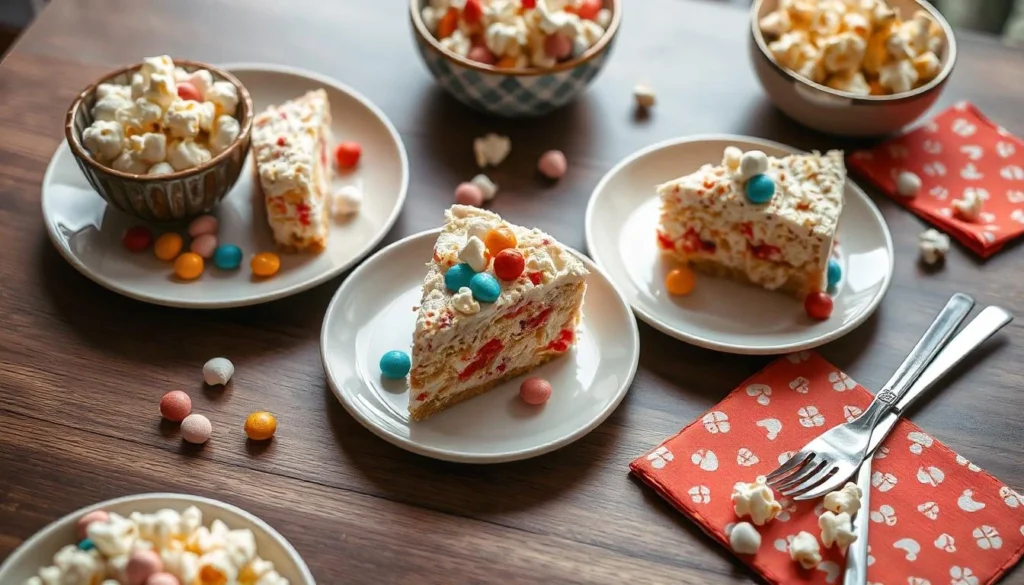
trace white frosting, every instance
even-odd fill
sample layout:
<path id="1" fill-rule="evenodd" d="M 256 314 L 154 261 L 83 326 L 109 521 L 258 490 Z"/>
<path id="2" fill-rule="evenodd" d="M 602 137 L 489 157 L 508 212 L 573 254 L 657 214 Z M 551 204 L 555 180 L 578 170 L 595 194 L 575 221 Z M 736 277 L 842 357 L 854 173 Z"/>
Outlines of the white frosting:
<path id="1" fill-rule="evenodd" d="M 492 133 L 486 135 L 474 140 L 474 152 L 477 164 L 481 168 L 488 166 L 497 166 L 502 163 L 509 154 L 511 150 L 511 140 L 506 136 L 502 136 Z"/>
<path id="2" fill-rule="evenodd" d="M 735 483 L 731 497 L 736 516 L 741 517 L 749 516 L 754 524 L 760 526 L 774 519 L 781 511 L 781 505 L 775 499 L 773 491 L 765 482 L 764 477 L 759 477 L 755 483 Z"/>
<path id="3" fill-rule="evenodd" d="M 821 542 L 827 549 L 835 545 L 840 549 L 844 550 L 857 539 L 857 535 L 853 531 L 851 518 L 849 514 L 845 513 L 835 514 L 830 511 L 826 511 L 819 516 L 819 526 L 821 529 Z"/>
<path id="4" fill-rule="evenodd" d="M 117 122 L 100 120 L 95 122 L 83 132 L 83 144 L 98 162 L 107 163 L 118 157 L 121 153 L 124 142 L 124 137 L 121 125 Z"/>
<path id="5" fill-rule="evenodd" d="M 797 562 L 805 569 L 811 569 L 817 566 L 822 560 L 819 543 L 813 535 L 804 531 L 800 531 L 793 539 L 790 544 L 790 555 L 793 560 Z"/>
<path id="6" fill-rule="evenodd" d="M 734 525 L 729 533 L 730 547 L 738 554 L 756 554 L 761 544 L 761 536 L 753 526 L 747 522 L 741 522 Z"/>
<path id="7" fill-rule="evenodd" d="M 932 265 L 943 259 L 948 252 L 950 245 L 950 241 L 948 236 L 934 229 L 929 229 L 919 235 L 918 241 L 918 245 L 922 260 L 928 265 Z"/>

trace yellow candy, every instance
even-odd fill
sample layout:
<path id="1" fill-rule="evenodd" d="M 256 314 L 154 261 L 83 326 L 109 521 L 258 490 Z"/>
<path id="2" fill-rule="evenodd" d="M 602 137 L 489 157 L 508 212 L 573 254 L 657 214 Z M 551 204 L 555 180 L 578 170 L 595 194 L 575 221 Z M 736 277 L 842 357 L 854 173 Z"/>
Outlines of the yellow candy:
<path id="1" fill-rule="evenodd" d="M 179 234 L 171 232 L 163 234 L 156 239 L 154 246 L 154 250 L 155 254 L 160 260 L 167 261 L 173 260 L 178 256 L 181 251 L 183 246 L 183 242 L 182 238 Z"/>
<path id="2" fill-rule="evenodd" d="M 250 265 L 252 271 L 256 276 L 265 277 L 269 277 L 275 275 L 278 271 L 280 267 L 280 259 L 276 254 L 269 252 L 265 252 L 254 255 Z"/>
<path id="3" fill-rule="evenodd" d="M 276 431 L 277 425 L 277 421 L 271 413 L 263 411 L 259 411 L 251 414 L 247 417 L 244 427 L 245 432 L 250 439 L 258 441 L 266 440 L 272 438 Z"/>
<path id="4" fill-rule="evenodd" d="M 666 288 L 670 294 L 680 296 L 689 294 L 693 289 L 695 285 L 695 276 L 692 270 L 686 266 L 669 271 L 665 280 Z"/>
<path id="5" fill-rule="evenodd" d="M 195 253 L 187 252 L 177 257 L 174 263 L 174 269 L 176 276 L 184 280 L 193 280 L 199 277 L 203 273 L 204 267 L 204 262 L 202 257 Z"/>
<path id="6" fill-rule="evenodd" d="M 485 236 L 484 244 L 491 256 L 495 256 L 502 250 L 516 247 L 518 242 L 513 232 L 508 227 L 500 226 L 500 227 L 489 230 Z"/>

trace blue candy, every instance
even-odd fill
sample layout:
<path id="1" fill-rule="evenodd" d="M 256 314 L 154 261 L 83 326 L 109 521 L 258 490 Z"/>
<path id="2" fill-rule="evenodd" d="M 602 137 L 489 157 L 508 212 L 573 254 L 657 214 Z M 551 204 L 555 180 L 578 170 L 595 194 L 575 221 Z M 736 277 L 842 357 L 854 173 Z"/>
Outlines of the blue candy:
<path id="1" fill-rule="evenodd" d="M 754 204 L 764 204 L 771 200 L 775 191 L 775 185 L 772 179 L 764 174 L 753 175 L 746 183 L 745 190 L 747 199 Z"/>
<path id="2" fill-rule="evenodd" d="M 470 287 L 470 282 L 476 273 L 473 270 L 467 263 L 460 263 L 449 268 L 445 275 L 445 284 L 447 289 L 452 292 L 458 292 L 460 288 L 466 287 Z"/>
<path id="3" fill-rule="evenodd" d="M 842 269 L 838 261 L 831 257 L 828 262 L 827 271 L 827 282 L 830 289 L 836 286 L 841 279 L 842 273 Z"/>
<path id="4" fill-rule="evenodd" d="M 482 272 L 473 276 L 469 283 L 469 286 L 475 299 L 480 302 L 493 303 L 499 297 L 501 290 L 498 280 L 490 273 Z"/>
<path id="5" fill-rule="evenodd" d="M 411 366 L 410 356 L 405 352 L 396 350 L 392 350 L 384 354 L 380 359 L 379 366 L 383 376 L 393 379 L 402 379 L 409 373 Z"/>
<path id="6" fill-rule="evenodd" d="M 218 269 L 225 270 L 234 270 L 240 267 L 243 254 L 239 247 L 231 244 L 217 246 L 213 256 L 213 263 Z"/>
<path id="7" fill-rule="evenodd" d="M 78 547 L 80 550 L 87 551 L 94 549 L 95 545 L 91 539 L 86 538 L 78 543 Z"/>

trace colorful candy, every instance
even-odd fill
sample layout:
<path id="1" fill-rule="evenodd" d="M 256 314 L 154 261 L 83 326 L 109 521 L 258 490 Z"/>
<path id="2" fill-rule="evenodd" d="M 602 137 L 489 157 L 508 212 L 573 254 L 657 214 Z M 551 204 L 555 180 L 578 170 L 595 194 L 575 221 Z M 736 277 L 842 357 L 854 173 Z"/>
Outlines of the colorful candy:
<path id="1" fill-rule="evenodd" d="M 576 13 L 581 19 L 592 20 L 596 20 L 599 13 L 602 7 L 602 3 L 601 0 L 583 0 L 576 9 Z"/>
<path id="2" fill-rule="evenodd" d="M 250 266 L 252 271 L 256 276 L 263 277 L 269 277 L 274 275 L 280 270 L 280 259 L 277 254 L 270 252 L 263 252 L 255 255 L 251 261 Z"/>
<path id="3" fill-rule="evenodd" d="M 841 279 L 842 273 L 842 269 L 838 261 L 834 258 L 830 258 L 827 267 L 827 282 L 830 289 L 835 287 Z"/>
<path id="4" fill-rule="evenodd" d="M 687 266 L 683 266 L 672 270 L 666 275 L 665 282 L 666 288 L 671 295 L 678 296 L 682 296 L 690 294 L 693 290 L 695 286 L 695 275 L 691 268 Z"/>
<path id="5" fill-rule="evenodd" d="M 204 383 L 211 386 L 222 385 L 226 385 L 234 374 L 235 369 L 231 361 L 222 357 L 217 357 L 209 360 L 203 365 L 203 377 Z"/>
<path id="6" fill-rule="evenodd" d="M 217 234 L 219 227 L 219 222 L 217 218 L 211 215 L 203 215 L 192 220 L 188 227 L 188 233 L 190 237 L 195 238 L 201 235 L 208 234 Z"/>
<path id="7" fill-rule="evenodd" d="M 555 59 L 564 59 L 568 57 L 572 54 L 573 46 L 572 40 L 568 37 L 559 33 L 548 35 L 544 42 L 544 48 L 547 55 Z"/>
<path id="8" fill-rule="evenodd" d="M 515 248 L 518 244 L 516 237 L 510 229 L 504 226 L 490 229 L 485 236 L 484 242 L 491 256 L 495 256 L 501 251 L 508 248 Z"/>
<path id="9" fill-rule="evenodd" d="M 518 62 L 518 58 L 513 56 L 505 56 L 496 63 L 496 67 L 500 69 L 516 69 Z"/>
<path id="10" fill-rule="evenodd" d="M 775 190 L 775 183 L 770 177 L 764 174 L 758 174 L 751 177 L 745 184 L 745 191 L 747 199 L 752 203 L 757 204 L 763 204 L 769 202 L 773 197 Z"/>
<path id="11" fill-rule="evenodd" d="M 552 393 L 552 386 L 548 381 L 538 377 L 531 377 L 522 382 L 520 388 L 520 395 L 523 401 L 531 405 L 539 405 L 545 403 L 550 397 Z"/>
<path id="12" fill-rule="evenodd" d="M 200 255 L 193 252 L 186 252 L 177 257 L 174 262 L 174 272 L 177 277 L 184 280 L 193 280 L 199 277 L 202 273 L 204 269 L 204 263 L 203 259 Z"/>
<path id="13" fill-rule="evenodd" d="M 336 163 L 339 169 L 351 169 L 357 165 L 361 157 L 362 150 L 360 144 L 349 141 L 339 143 L 335 150 L 335 157 Z"/>
<path id="14" fill-rule="evenodd" d="M 411 368 L 411 363 L 409 355 L 405 352 L 396 350 L 392 350 L 385 353 L 381 358 L 379 362 L 379 366 L 384 377 L 392 379 L 402 379 L 408 374 Z"/>
<path id="15" fill-rule="evenodd" d="M 183 100 L 189 100 L 198 102 L 202 102 L 203 100 L 198 90 L 193 84 L 186 81 L 177 82 L 177 96 Z"/>
<path id="16" fill-rule="evenodd" d="M 471 48 L 467 55 L 468 59 L 487 65 L 494 65 L 496 61 L 494 54 L 485 46 L 477 46 L 472 48 Z"/>
<path id="17" fill-rule="evenodd" d="M 190 397 L 185 392 L 178 390 L 167 392 L 162 398 L 159 405 L 161 416 L 166 419 L 173 422 L 181 422 L 190 414 L 192 405 Z"/>
<path id="18" fill-rule="evenodd" d="M 235 270 L 240 266 L 243 254 L 239 247 L 231 244 L 224 244 L 217 247 L 213 256 L 213 262 L 216 267 L 221 270 Z"/>
<path id="19" fill-rule="evenodd" d="M 465 22 L 472 25 L 478 23 L 481 19 L 483 15 L 483 9 L 481 4 L 481 0 L 466 0 L 463 9 L 462 17 Z"/>
<path id="20" fill-rule="evenodd" d="M 514 281 L 522 274 L 525 268 L 525 260 L 523 255 L 517 248 L 507 248 L 498 253 L 494 258 L 493 265 L 494 273 L 499 278 L 506 281 Z"/>
<path id="21" fill-rule="evenodd" d="M 109 513 L 103 510 L 95 510 L 87 513 L 77 520 L 75 530 L 79 539 L 83 540 L 87 538 L 87 529 L 89 525 L 95 522 L 107 522 L 109 519 Z"/>
<path id="22" fill-rule="evenodd" d="M 183 238 L 177 233 L 170 232 L 163 234 L 156 239 L 154 246 L 154 252 L 158 259 L 165 261 L 172 261 L 180 254 L 183 247 Z"/>
<path id="23" fill-rule="evenodd" d="M 78 547 L 80 550 L 87 551 L 91 550 L 95 548 L 95 544 L 90 538 L 85 538 L 78 543 Z"/>
<path id="24" fill-rule="evenodd" d="M 276 432 L 277 426 L 277 422 L 275 418 L 271 413 L 264 411 L 259 411 L 251 414 L 247 417 L 244 426 L 244 430 L 249 439 L 256 441 L 260 441 L 267 440 L 273 437 Z"/>
<path id="25" fill-rule="evenodd" d="M 177 577 L 170 573 L 160 572 L 161 573 L 156 573 L 150 576 L 145 583 L 145 585 L 181 585 Z"/>
<path id="26" fill-rule="evenodd" d="M 480 187 L 470 182 L 463 182 L 456 187 L 454 195 L 456 203 L 463 205 L 468 205 L 478 207 L 482 205 L 484 201 L 484 194 Z"/>
<path id="27" fill-rule="evenodd" d="M 190 251 L 198 255 L 204 259 L 208 259 L 212 257 L 217 246 L 217 236 L 213 234 L 202 234 L 194 238 L 190 245 Z"/>
<path id="28" fill-rule="evenodd" d="M 538 169 L 541 174 L 550 179 L 557 180 L 564 176 L 567 170 L 567 161 L 564 153 L 558 150 L 552 150 L 544 153 L 540 158 L 538 162 Z"/>
<path id="29" fill-rule="evenodd" d="M 833 310 L 833 300 L 829 295 L 823 292 L 817 292 L 806 295 L 804 303 L 806 314 L 813 319 L 821 321 L 829 318 Z"/>
<path id="30" fill-rule="evenodd" d="M 437 28 L 437 39 L 443 39 L 449 37 L 458 27 L 458 23 L 459 13 L 457 9 L 453 8 L 449 8 L 447 12 L 442 17 L 438 23 Z"/>
<path id="31" fill-rule="evenodd" d="M 136 226 L 126 230 L 123 236 L 122 242 L 125 248 L 133 252 L 139 252 L 148 248 L 153 241 L 153 234 L 149 229 L 143 226 Z"/>
<path id="32" fill-rule="evenodd" d="M 445 285 L 448 290 L 452 292 L 457 292 L 464 287 L 468 287 L 471 279 L 476 274 L 468 264 L 464 263 L 460 263 L 450 267 L 445 274 Z"/>
<path id="33" fill-rule="evenodd" d="M 149 577 L 163 570 L 163 562 L 159 554 L 152 550 L 144 549 L 140 549 L 134 551 L 129 558 L 125 571 L 129 585 L 144 585 Z"/>
<path id="34" fill-rule="evenodd" d="M 500 296 L 501 288 L 497 279 L 489 273 L 485 272 L 481 272 L 474 275 L 470 280 L 469 287 L 475 299 L 480 302 L 493 303 Z"/>
<path id="35" fill-rule="evenodd" d="M 190 414 L 182 421 L 180 429 L 182 438 L 187 442 L 197 444 L 202 444 L 208 441 L 212 434 L 212 425 L 208 418 L 200 414 Z"/>

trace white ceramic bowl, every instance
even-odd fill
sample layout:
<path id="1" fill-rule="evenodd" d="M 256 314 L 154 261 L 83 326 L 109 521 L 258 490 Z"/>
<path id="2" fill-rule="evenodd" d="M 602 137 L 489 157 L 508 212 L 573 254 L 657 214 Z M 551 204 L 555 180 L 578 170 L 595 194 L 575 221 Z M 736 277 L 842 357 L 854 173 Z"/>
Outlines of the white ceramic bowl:
<path id="1" fill-rule="evenodd" d="M 926 112 L 939 97 L 955 65 L 957 54 L 956 42 L 952 28 L 941 14 L 925 0 L 887 0 L 901 17 L 908 20 L 917 9 L 926 10 L 943 29 L 946 39 L 940 59 L 941 69 L 938 75 L 928 83 L 911 91 L 895 95 L 873 96 L 860 96 L 830 88 L 811 81 L 775 63 L 758 25 L 760 18 L 779 7 L 779 0 L 755 0 L 751 8 L 749 52 L 753 67 L 762 86 L 775 106 L 795 121 L 821 132 L 842 136 L 878 136 L 893 133 L 908 125 Z"/>
<path id="2" fill-rule="evenodd" d="M 75 528 L 76 521 L 85 514 L 95 510 L 104 510 L 126 516 L 133 512 L 152 513 L 165 508 L 182 511 L 190 506 L 196 506 L 203 514 L 203 523 L 208 526 L 215 519 L 221 520 L 231 529 L 248 528 L 255 534 L 258 556 L 273 563 L 278 573 L 293 585 L 316 585 L 315 580 L 300 556 L 285 538 L 266 523 L 255 516 L 237 507 L 211 499 L 190 495 L 166 493 L 150 493 L 128 496 L 106 501 L 76 511 L 46 526 L 17 548 L 0 567 L 0 585 L 19 585 L 36 574 L 40 568 L 51 565 L 55 553 L 65 545 L 77 543 Z"/>

